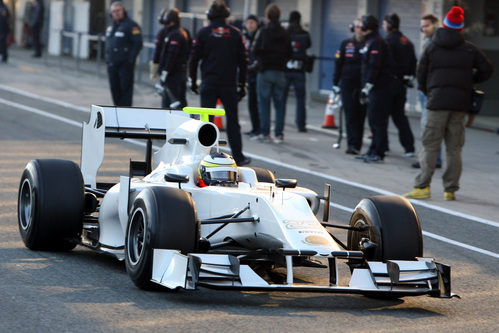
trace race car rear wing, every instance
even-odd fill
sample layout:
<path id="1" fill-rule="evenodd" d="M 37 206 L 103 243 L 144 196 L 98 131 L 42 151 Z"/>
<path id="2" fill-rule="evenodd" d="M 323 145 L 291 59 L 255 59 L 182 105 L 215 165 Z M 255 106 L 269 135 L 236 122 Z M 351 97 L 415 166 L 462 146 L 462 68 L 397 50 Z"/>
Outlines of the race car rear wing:
<path id="1" fill-rule="evenodd" d="M 187 120 L 189 120 L 189 115 L 181 111 L 175 110 L 148 108 L 120 107 L 91 105 L 90 119 L 88 123 L 83 122 L 81 163 L 80 165 L 85 185 L 96 188 L 97 183 L 96 179 L 98 170 L 103 162 L 105 139 L 107 137 L 125 139 L 147 139 L 146 161 L 146 165 L 149 161 L 148 169 L 150 169 L 152 144 L 152 139 L 166 139 L 167 128 L 174 129 Z"/>

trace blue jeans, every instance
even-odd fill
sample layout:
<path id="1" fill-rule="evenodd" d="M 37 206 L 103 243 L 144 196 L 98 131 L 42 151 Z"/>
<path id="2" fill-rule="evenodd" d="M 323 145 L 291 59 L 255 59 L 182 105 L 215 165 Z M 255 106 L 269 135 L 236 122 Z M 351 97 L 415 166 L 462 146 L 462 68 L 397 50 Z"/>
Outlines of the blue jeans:
<path id="1" fill-rule="evenodd" d="M 418 91 L 418 96 L 422 112 L 421 115 L 420 126 L 421 130 L 423 130 L 425 126 L 426 121 L 428 112 L 426 108 L 427 101 L 427 97 L 425 95 L 422 91 Z M 438 151 L 436 163 L 442 165 L 441 152 L 441 147 Z"/>
<path id="2" fill-rule="evenodd" d="M 285 95 L 284 99 L 286 102 L 290 86 L 293 85 L 295 93 L 296 99 L 296 109 L 295 124 L 299 130 L 306 130 L 306 115 L 305 102 L 306 96 L 305 91 L 306 79 L 305 72 L 286 72 L 286 82 Z"/>
<path id="3" fill-rule="evenodd" d="M 275 129 L 274 127 L 275 136 L 283 135 L 285 112 L 285 93 L 286 81 L 285 72 L 274 70 L 266 70 L 262 72 L 259 72 L 257 76 L 257 87 L 258 101 L 260 120 L 260 133 L 265 136 L 270 135 L 270 118 L 271 98 L 272 98 L 276 114 L 275 117 Z"/>

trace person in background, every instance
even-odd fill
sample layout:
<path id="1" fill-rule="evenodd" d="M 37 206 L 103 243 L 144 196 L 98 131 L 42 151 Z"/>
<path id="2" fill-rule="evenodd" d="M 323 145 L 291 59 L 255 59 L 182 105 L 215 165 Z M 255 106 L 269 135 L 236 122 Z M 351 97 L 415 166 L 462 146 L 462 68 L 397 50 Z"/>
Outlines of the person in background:
<path id="1" fill-rule="evenodd" d="M 258 107 L 257 90 L 256 84 L 257 78 L 258 63 L 255 62 L 255 56 L 251 49 L 257 31 L 259 27 L 258 18 L 254 15 L 249 15 L 245 22 L 244 37 L 246 50 L 248 51 L 249 60 L 248 73 L 248 108 L 252 127 L 251 131 L 244 133 L 250 137 L 256 136 L 260 134 L 260 124 Z"/>
<path id="2" fill-rule="evenodd" d="M 136 59 L 142 47 L 142 38 L 141 29 L 138 24 L 129 18 L 125 8 L 121 1 L 116 1 L 111 4 L 111 9 L 112 23 L 107 27 L 106 36 L 105 53 L 109 80 L 112 98 L 115 106 L 131 106 L 133 98 L 134 70 Z"/>
<path id="3" fill-rule="evenodd" d="M 0 0 L 0 54 L 2 57 L 2 62 L 6 63 L 8 58 L 7 40 L 10 30 L 10 15 L 8 10 L 6 6 L 3 2 L 3 0 Z"/>
<path id="4" fill-rule="evenodd" d="M 465 139 L 465 119 L 467 112 L 471 109 L 473 84 L 483 82 L 489 79 L 493 72 L 493 65 L 483 52 L 470 42 L 465 41 L 462 31 L 464 24 L 464 10 L 460 7 L 454 5 L 447 14 L 443 23 L 443 27 L 437 30 L 431 42 L 425 50 L 420 60 L 417 70 L 418 87 L 428 98 L 427 106 L 428 112 L 422 137 L 423 150 L 420 155 L 421 170 L 414 180 L 414 189 L 405 195 L 406 198 L 419 199 L 431 197 L 430 185 L 435 168 L 438 150 L 444 140 L 446 148 L 446 166 L 443 174 L 444 200 L 456 200 L 455 192 L 459 190 L 459 182 L 462 171 L 462 163 L 461 154 Z"/>
<path id="5" fill-rule="evenodd" d="M 439 25 L 439 20 L 435 15 L 431 14 L 425 14 L 421 19 L 421 31 L 424 35 L 423 43 L 421 48 L 423 53 L 426 48 L 430 43 L 435 32 Z M 427 111 L 426 107 L 427 99 L 424 93 L 418 90 L 418 98 L 420 103 L 421 109 L 421 115 L 420 124 L 421 132 L 424 128 L 424 126 L 426 119 Z M 441 168 L 442 166 L 441 151 L 442 153 L 441 147 L 438 152 L 437 157 L 436 168 Z M 420 168 L 420 164 L 418 160 L 411 165 L 411 166 L 418 169 Z"/>
<path id="6" fill-rule="evenodd" d="M 359 100 L 361 88 L 361 55 L 359 51 L 363 47 L 364 41 L 364 37 L 361 29 L 362 23 L 360 19 L 355 19 L 350 26 L 350 30 L 353 34 L 353 36 L 342 41 L 340 47 L 336 52 L 335 57 L 335 70 L 333 76 L 333 92 L 336 94 L 341 93 L 342 102 L 345 114 L 347 138 L 347 147 L 346 154 L 358 155 L 361 151 L 364 129 L 364 125 L 366 113 L 366 106 L 361 104 Z"/>
<path id="7" fill-rule="evenodd" d="M 413 87 L 413 82 L 417 62 L 413 44 L 400 30 L 400 17 L 395 13 L 384 16 L 383 25 L 383 29 L 387 35 L 385 39 L 387 41 L 394 63 L 394 78 L 390 111 L 390 115 L 394 123 L 398 130 L 399 140 L 405 151 L 404 157 L 415 157 L 414 137 L 409 122 L 405 113 L 405 108 L 407 89 Z"/>
<path id="8" fill-rule="evenodd" d="M 189 33 L 180 26 L 180 12 L 175 8 L 168 10 L 163 10 L 158 21 L 165 26 L 158 34 L 155 41 L 156 46 L 153 58 L 150 64 L 150 75 L 152 80 L 157 79 L 159 74 L 160 83 L 162 86 L 168 88 L 172 96 L 165 92 L 162 93 L 162 108 L 169 108 L 173 102 L 172 97 L 180 102 L 179 109 L 187 106 L 186 96 L 187 74 L 187 63 L 191 49 L 192 42 Z"/>
<path id="9" fill-rule="evenodd" d="M 377 18 L 369 14 L 362 17 L 362 25 L 361 29 L 364 33 L 365 43 L 364 47 L 359 52 L 362 54 L 361 77 L 363 89 L 361 90 L 360 99 L 361 104 L 367 104 L 367 111 L 369 123 L 373 136 L 368 152 L 362 155 L 356 156 L 356 158 L 364 160 L 366 163 L 383 161 L 388 143 L 387 138 L 387 132 L 388 120 L 390 112 L 390 105 L 386 102 L 391 100 L 391 91 L 393 79 L 393 74 L 392 65 L 393 61 L 387 43 L 379 34 L 378 29 L 379 27 Z"/>
<path id="10" fill-rule="evenodd" d="M 219 98 L 224 106 L 227 126 L 227 135 L 233 156 L 238 166 L 247 165 L 252 161 L 242 153 L 242 141 L 238 113 L 238 103 L 246 94 L 245 86 L 247 75 L 248 60 L 241 32 L 232 25 L 227 24 L 226 20 L 230 12 L 224 1 L 219 0 L 212 3 L 207 13 L 210 24 L 204 28 L 200 29 L 194 42 L 191 57 L 189 63 L 189 73 L 191 80 L 191 89 L 194 93 L 198 94 L 197 79 L 197 71 L 198 63 L 201 62 L 201 70 L 202 80 L 199 92 L 202 107 L 214 108 Z"/>
<path id="11" fill-rule="evenodd" d="M 305 63 L 307 55 L 306 50 L 311 47 L 311 39 L 309 33 L 302 28 L 301 23 L 301 14 L 297 11 L 292 11 L 289 16 L 289 25 L 287 29 L 291 39 L 292 51 L 293 51 L 291 59 L 286 64 L 286 84 L 284 100 L 286 101 L 291 84 L 294 88 L 296 99 L 296 106 L 295 123 L 299 132 L 307 132 L 306 125 L 306 84 Z"/>
<path id="12" fill-rule="evenodd" d="M 285 100 L 286 76 L 285 77 L 286 63 L 290 58 L 292 54 L 291 39 L 288 33 L 280 24 L 280 9 L 276 4 L 272 3 L 266 7 L 265 14 L 267 22 L 265 26 L 258 30 L 252 49 L 259 64 L 259 70 L 257 78 L 258 104 L 260 119 L 260 135 L 253 138 L 265 143 L 271 143 L 270 131 L 271 107 L 271 99 L 273 100 L 276 114 L 274 131 L 275 135 L 275 143 L 283 143 L 284 138 Z"/>
<path id="13" fill-rule="evenodd" d="M 44 7 L 43 0 L 35 0 L 31 13 L 30 26 L 32 32 L 34 52 L 33 57 L 37 58 L 41 57 L 41 32 L 43 28 L 44 18 Z"/>

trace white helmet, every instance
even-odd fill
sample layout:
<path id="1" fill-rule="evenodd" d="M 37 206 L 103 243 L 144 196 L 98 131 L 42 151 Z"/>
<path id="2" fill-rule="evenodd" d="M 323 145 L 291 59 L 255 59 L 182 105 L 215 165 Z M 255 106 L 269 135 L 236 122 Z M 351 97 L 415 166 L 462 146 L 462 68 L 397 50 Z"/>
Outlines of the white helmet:
<path id="1" fill-rule="evenodd" d="M 229 155 L 225 153 L 212 153 L 212 154 L 205 156 L 201 162 L 198 169 L 200 186 L 207 185 L 205 186 L 214 185 L 230 185 L 228 186 L 236 185 L 238 181 L 238 171 L 237 166 L 233 158 Z"/>

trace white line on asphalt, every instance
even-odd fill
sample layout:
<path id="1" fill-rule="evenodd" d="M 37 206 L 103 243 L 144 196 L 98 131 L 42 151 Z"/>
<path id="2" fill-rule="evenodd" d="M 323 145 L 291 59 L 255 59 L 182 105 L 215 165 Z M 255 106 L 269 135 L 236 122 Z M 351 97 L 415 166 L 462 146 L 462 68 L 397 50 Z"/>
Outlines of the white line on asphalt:
<path id="1" fill-rule="evenodd" d="M 9 101 L 2 98 L 0 98 L 0 103 L 16 108 L 23 110 L 43 116 L 49 118 L 57 120 L 71 125 L 76 126 L 81 128 L 82 127 L 82 123 L 63 117 L 52 114 L 48 112 L 21 104 L 14 102 Z"/>
<path id="2" fill-rule="evenodd" d="M 246 154 L 250 157 L 287 168 L 332 180 L 354 186 L 359 187 L 383 194 L 390 195 L 394 195 L 393 193 L 368 186 L 348 181 L 313 171 L 290 165 L 281 162 L 251 154 Z M 81 128 L 82 124 L 73 120 L 62 117 L 34 108 L 0 98 L 0 103 L 43 116 L 66 123 L 67 124 Z M 423 235 L 460 247 L 483 254 L 497 258 L 499 258 L 499 254 L 459 242 L 429 232 L 423 231 Z M 332 203 L 330 203 L 331 206 L 351 213 L 354 210 L 348 207 Z M 142 146 L 143 144 L 135 140 L 126 140 L 132 143 L 137 144 Z M 433 208 L 433 206 L 428 204 L 429 208 Z"/>
<path id="3" fill-rule="evenodd" d="M 490 256 L 495 258 L 499 258 L 499 254 L 486 250 L 479 248 L 463 243 L 446 238 L 426 231 L 422 231 L 423 235 L 444 242 L 473 251 Z"/>
<path id="4" fill-rule="evenodd" d="M 58 100 L 42 96 L 28 92 L 15 88 L 6 86 L 0 84 L 0 89 L 13 93 L 15 93 L 23 96 L 28 97 L 57 105 L 59 106 L 73 109 L 77 111 L 89 113 L 90 112 L 90 108 L 86 108 L 78 106 L 73 104 Z"/>
<path id="5" fill-rule="evenodd" d="M 486 250 L 473 246 L 444 237 L 427 231 L 422 231 L 422 234 L 427 237 L 431 238 L 450 244 L 470 250 L 476 252 L 490 256 L 495 258 L 499 258 L 499 254 L 497 253 Z M 350 213 L 353 213 L 354 210 L 348 207 L 333 203 L 330 203 L 330 206 Z"/>

